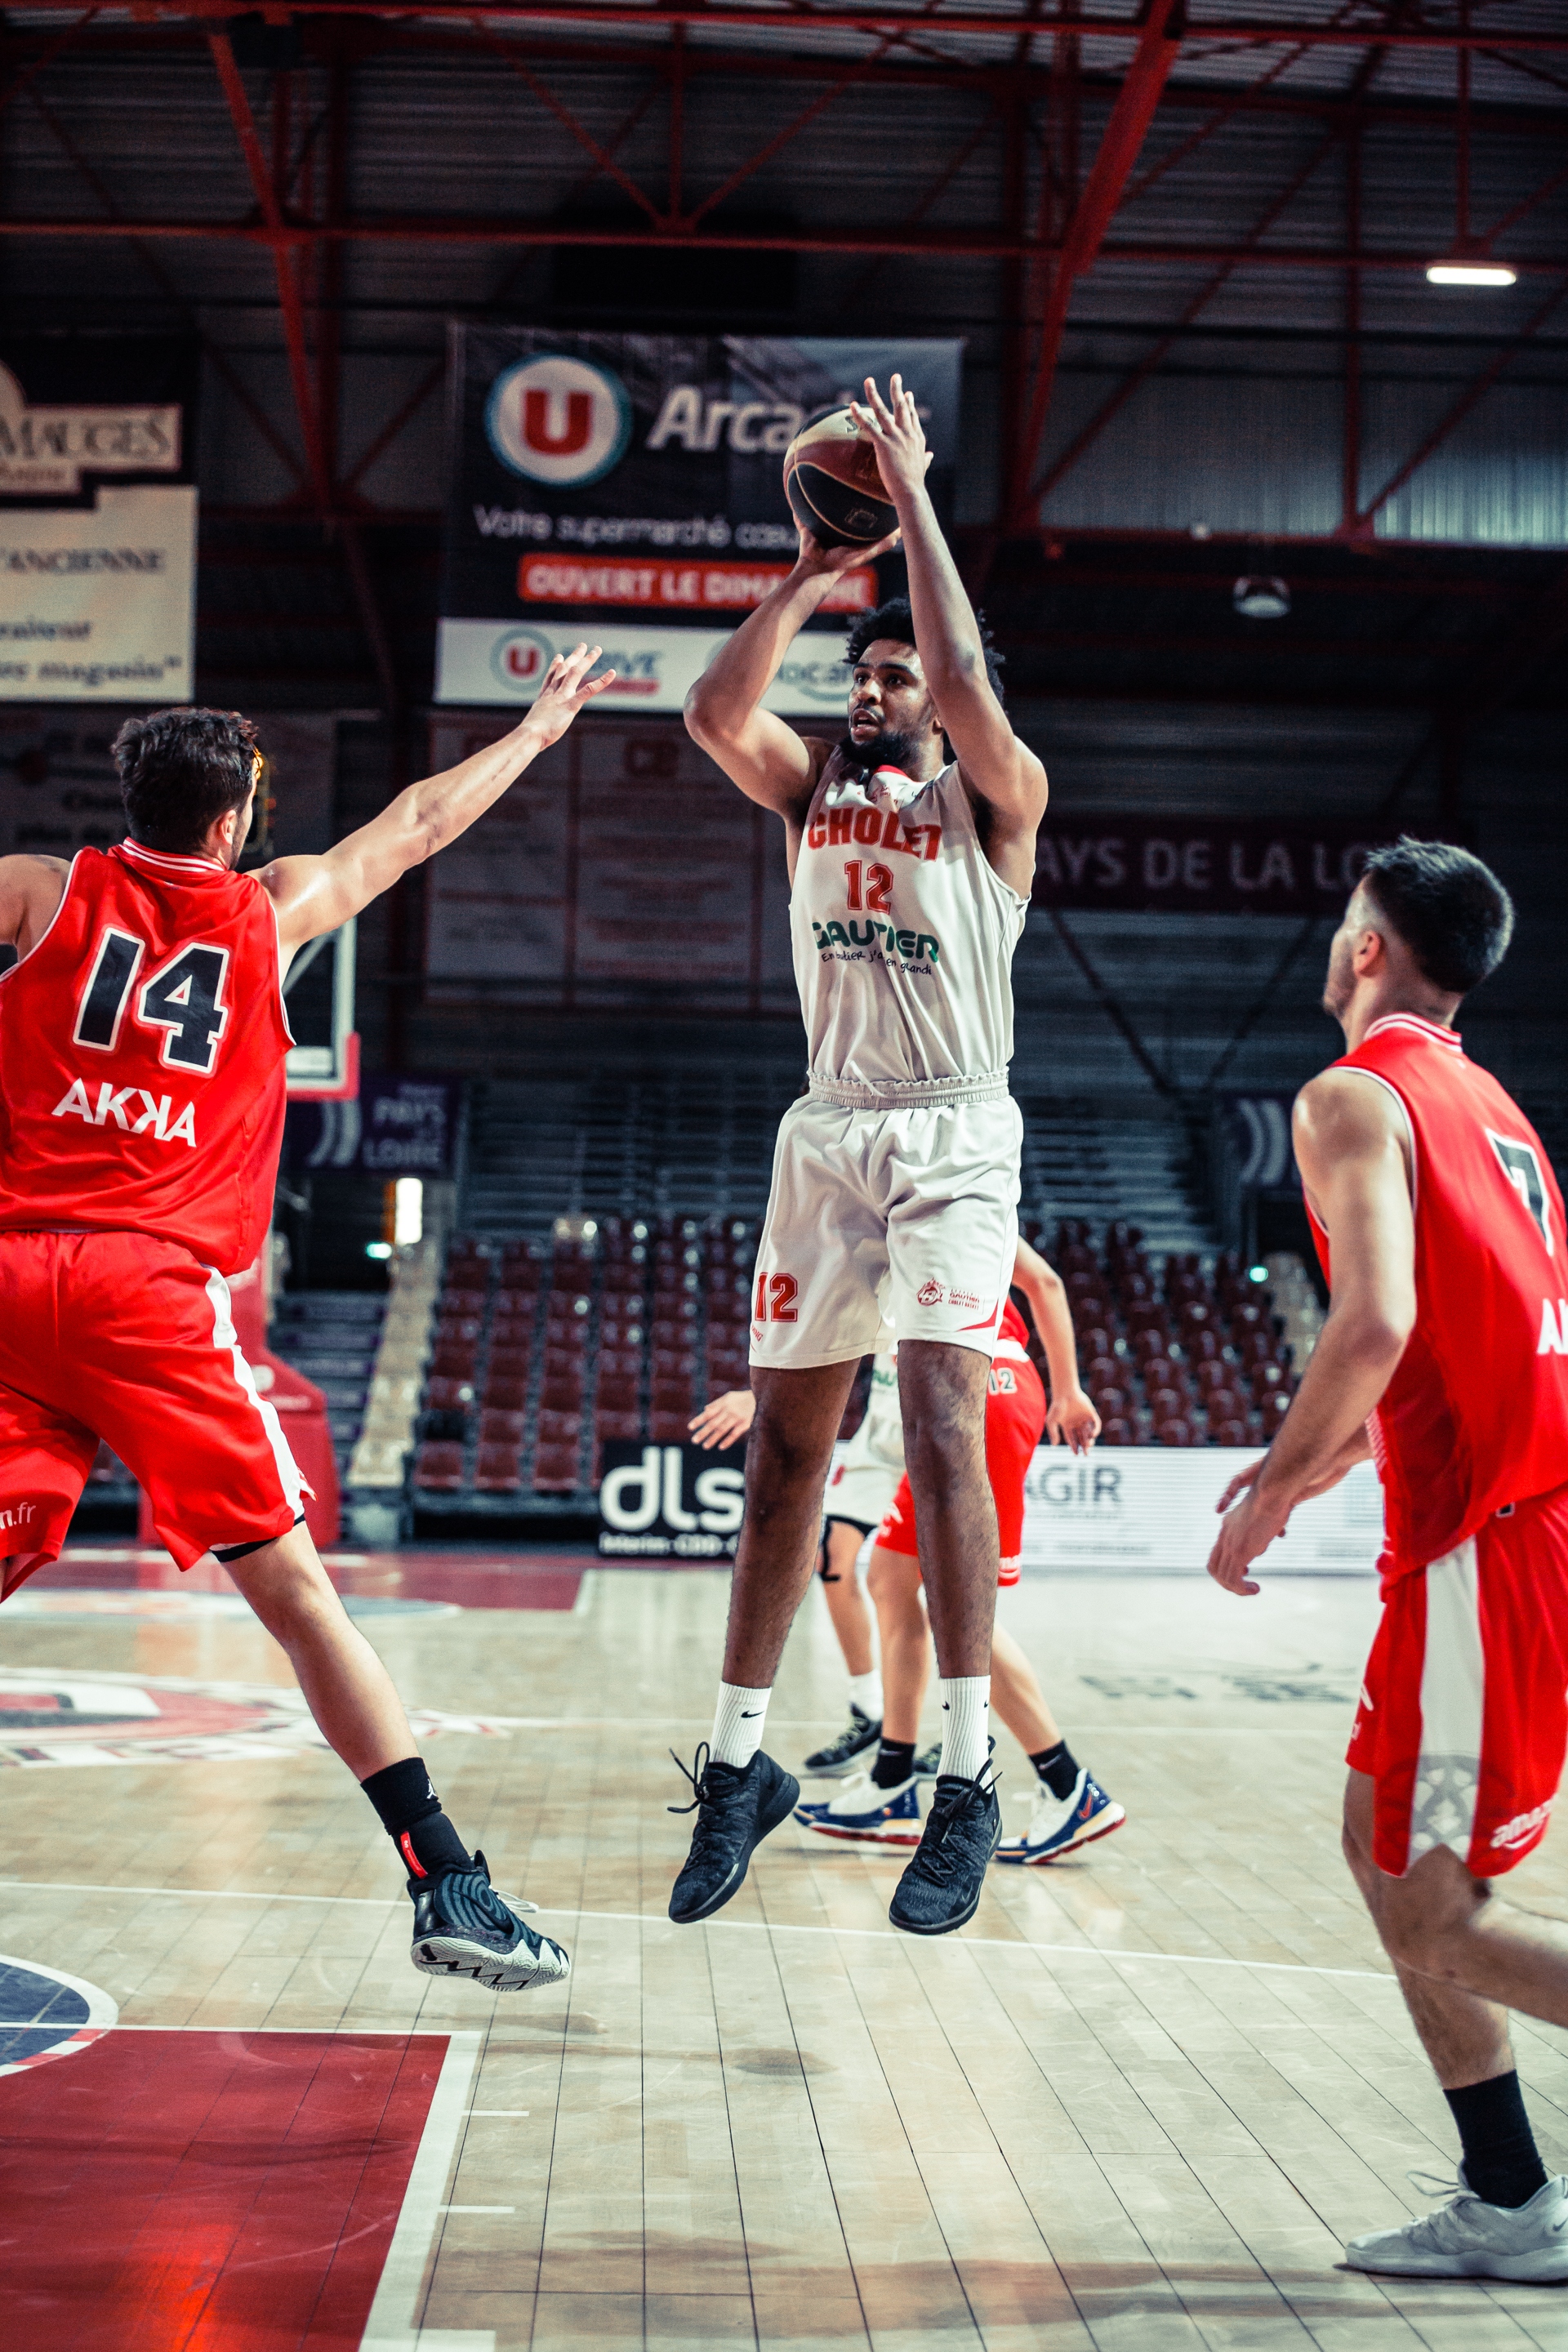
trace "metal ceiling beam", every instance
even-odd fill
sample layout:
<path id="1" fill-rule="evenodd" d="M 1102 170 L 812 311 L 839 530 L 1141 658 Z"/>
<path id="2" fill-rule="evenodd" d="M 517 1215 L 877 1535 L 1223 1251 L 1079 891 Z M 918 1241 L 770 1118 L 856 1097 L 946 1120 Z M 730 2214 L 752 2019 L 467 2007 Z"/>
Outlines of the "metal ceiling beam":
<path id="1" fill-rule="evenodd" d="M 1453 125 L 1457 110 L 1451 100 L 1406 96 L 1354 106 L 1342 92 L 1281 89 L 1272 84 L 1273 67 L 1253 86 L 1237 89 L 1191 79 L 1167 82 L 1162 110 L 1261 113 L 1414 127 L 1425 131 Z M 868 68 L 866 79 L 879 87 L 964 89 L 999 97 L 1047 98 L 1051 78 L 1048 66 L 1010 62 L 915 59 L 906 48 Z M 306 54 L 316 63 L 341 52 L 355 58 L 400 54 L 473 58 L 475 37 L 463 27 L 377 20 L 340 29 L 330 18 L 319 18 L 309 31 Z M 686 79 L 734 78 L 784 81 L 839 80 L 845 61 L 830 53 L 793 53 L 786 58 L 762 49 L 722 49 L 708 44 L 686 47 Z M 183 52 L 205 38 L 198 25 L 151 26 L 125 21 L 95 24 L 90 31 L 68 36 L 77 54 L 155 58 Z M 641 71 L 670 63 L 677 26 L 668 43 L 534 37 L 528 45 L 528 58 L 537 65 L 619 66 Z M 1471 100 L 1475 131 L 1500 136 L 1568 137 L 1568 110 L 1541 105 L 1511 106 Z M 0 26 L 0 55 L 25 58 L 29 74 L 44 62 L 37 34 Z M 1114 74 L 1085 69 L 1080 78 L 1085 97 L 1112 99 L 1121 83 Z"/>
<path id="2" fill-rule="evenodd" d="M 938 257 L 1037 257 L 1058 248 L 991 229 L 914 229 L 903 225 L 780 231 L 700 228 L 692 232 L 610 224 L 603 227 L 502 219 L 351 218 L 337 223 L 195 220 L 100 219 L 0 216 L 0 238 L 89 241 L 117 237 L 253 244 L 274 250 L 308 247 L 317 240 L 374 244 L 609 248 L 660 247 L 835 254 L 882 253 Z M 1125 240 L 1101 244 L 1101 261 L 1339 271 L 1349 269 L 1425 273 L 1436 248 L 1352 250 L 1215 244 L 1172 244 Z M 1509 266 L 1523 276 L 1558 277 L 1568 269 L 1568 255 L 1508 256 Z"/>
<path id="3" fill-rule="evenodd" d="M 945 14 L 939 0 L 929 10 L 877 4 L 878 0 L 782 1 L 776 5 L 748 5 L 742 0 L 419 0 L 417 14 L 429 21 L 529 26 L 556 23 L 671 27 L 724 26 L 758 33 L 850 29 L 906 34 L 921 29 L 952 35 L 1015 37 L 1031 25 L 1023 10 L 984 12 L 959 6 Z M 1232 47 L 1401 47 L 1447 54 L 1467 50 L 1568 55 L 1568 28 L 1405 25 L 1395 30 L 1325 22 L 1291 23 L 1187 16 L 1173 37 L 1186 48 L 1212 41 Z M 205 29 L 256 12 L 253 0 L 137 0 L 138 8 L 160 18 L 200 22 Z M 287 14 L 297 18 L 329 17 L 346 23 L 400 17 L 408 12 L 402 0 L 288 0 Z M 1125 17 L 1080 16 L 1062 6 L 1033 21 L 1040 33 L 1068 30 L 1083 37 L 1136 43 L 1141 27 Z M 79 0 L 28 0 L 31 14 L 79 14 Z"/>
<path id="4" fill-rule="evenodd" d="M 1009 510 L 1020 520 L 1018 488 L 1030 483 L 1052 394 L 1067 314 L 1076 279 L 1093 266 L 1139 155 L 1179 48 L 1171 28 L 1182 20 L 1178 0 L 1145 0 L 1138 47 L 1109 118 L 1089 176 L 1068 221 L 1047 297 L 1037 351 L 1031 395 L 1022 438 L 1013 455 Z M 1026 488 L 1021 503 L 1026 515 L 1038 503 L 1031 488 Z"/>

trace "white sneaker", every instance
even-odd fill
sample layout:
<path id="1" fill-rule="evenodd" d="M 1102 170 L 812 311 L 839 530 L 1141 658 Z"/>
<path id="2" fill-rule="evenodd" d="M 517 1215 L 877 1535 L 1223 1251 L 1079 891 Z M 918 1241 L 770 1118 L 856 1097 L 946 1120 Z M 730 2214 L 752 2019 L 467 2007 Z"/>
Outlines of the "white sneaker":
<path id="1" fill-rule="evenodd" d="M 994 1858 L 999 1864 L 1047 1864 L 1074 1849 L 1110 1833 L 1125 1822 L 1124 1809 L 1107 1795 L 1086 1769 L 1080 1769 L 1073 1790 L 1067 1799 L 1058 1799 L 1041 1782 L 1033 1794 L 1031 1816 L 1026 1829 L 999 1844 Z"/>
<path id="2" fill-rule="evenodd" d="M 1515 2210 L 1486 2203 L 1468 2190 L 1461 2165 L 1457 2181 L 1415 2169 L 1406 2176 L 1418 2187 L 1450 2190 L 1449 2201 L 1433 2213 L 1351 2241 L 1345 2248 L 1346 2265 L 1361 2271 L 1414 2276 L 1473 2276 L 1536 2283 L 1568 2281 L 1568 2177 L 1553 2177 L 1524 2205 Z"/>

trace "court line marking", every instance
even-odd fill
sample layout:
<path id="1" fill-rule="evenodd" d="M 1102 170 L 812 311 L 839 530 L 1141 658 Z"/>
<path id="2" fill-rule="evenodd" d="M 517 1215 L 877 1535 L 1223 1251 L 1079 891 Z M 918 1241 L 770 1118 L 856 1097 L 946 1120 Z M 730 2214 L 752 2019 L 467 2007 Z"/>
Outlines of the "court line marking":
<path id="1" fill-rule="evenodd" d="M 1062 1958 L 1310 1975 L 1395 1983 L 1392 1971 L 1300 1963 L 1279 1963 L 1217 1956 L 1048 1943 L 1023 1937 L 960 1937 L 960 1947 L 1029 1951 Z M 68 1891 L 104 1895 L 167 1895 L 196 1900 L 223 1899 L 362 1906 L 392 1909 L 400 1899 L 283 1895 L 241 1890 L 207 1890 L 42 1882 L 0 1877 L 0 1885 L 45 1891 Z M 710 1919 L 706 1927 L 766 1934 L 797 1934 L 908 1943 L 897 1930 L 762 1921 Z M 667 1916 L 540 1906 L 536 1916 L 665 1927 L 671 1925 Z M 301 2028 L 238 2030 L 312 2032 L 363 2029 Z M 140 2027 L 147 2031 L 185 2029 Z"/>
<path id="2" fill-rule="evenodd" d="M 361 2352 L 416 2352 L 426 2276 L 471 2095 L 482 2036 L 477 2029 L 451 2031 L 447 2053 L 434 2091 L 396 2225 L 361 2341 Z"/>

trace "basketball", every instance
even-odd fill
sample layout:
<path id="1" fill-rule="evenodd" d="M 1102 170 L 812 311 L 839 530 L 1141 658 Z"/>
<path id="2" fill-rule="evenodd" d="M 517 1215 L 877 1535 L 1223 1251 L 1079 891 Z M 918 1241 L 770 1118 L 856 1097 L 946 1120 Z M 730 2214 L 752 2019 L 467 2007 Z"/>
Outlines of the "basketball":
<path id="1" fill-rule="evenodd" d="M 859 429 L 849 409 L 841 407 L 816 419 L 796 436 L 784 456 L 784 478 L 785 493 L 795 520 L 825 547 L 873 544 L 897 528 L 897 514 L 882 483 L 872 443 Z"/>

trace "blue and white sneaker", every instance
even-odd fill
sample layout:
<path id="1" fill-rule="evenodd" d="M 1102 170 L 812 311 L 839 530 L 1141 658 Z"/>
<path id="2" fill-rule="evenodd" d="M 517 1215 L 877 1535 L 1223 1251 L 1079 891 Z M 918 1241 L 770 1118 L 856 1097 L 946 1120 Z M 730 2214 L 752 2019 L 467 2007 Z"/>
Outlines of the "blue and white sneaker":
<path id="1" fill-rule="evenodd" d="M 864 1771 L 848 1780 L 830 1802 L 796 1805 L 795 1815 L 797 1823 L 816 1833 L 838 1841 L 910 1848 L 919 1845 L 922 1829 L 916 1774 L 889 1789 L 879 1788 Z"/>
<path id="2" fill-rule="evenodd" d="M 1030 1865 L 1046 1864 L 1118 1829 L 1125 1821 L 1124 1810 L 1106 1794 L 1087 1769 L 1080 1769 L 1071 1794 L 1065 1800 L 1057 1798 L 1042 1782 L 1033 1795 L 1031 1818 L 1026 1830 L 998 1845 L 994 1857 L 997 1862 Z"/>

